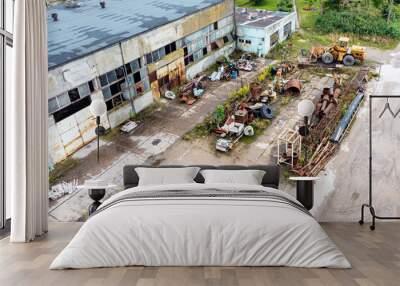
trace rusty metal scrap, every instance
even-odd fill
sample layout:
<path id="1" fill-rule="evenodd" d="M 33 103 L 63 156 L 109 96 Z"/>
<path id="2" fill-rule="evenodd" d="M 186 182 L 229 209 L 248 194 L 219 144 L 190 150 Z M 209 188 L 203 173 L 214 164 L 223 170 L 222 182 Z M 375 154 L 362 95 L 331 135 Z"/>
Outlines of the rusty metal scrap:
<path id="1" fill-rule="evenodd" d="M 287 92 L 289 91 L 293 93 L 291 94 L 300 94 L 301 89 L 302 85 L 301 86 L 301 81 L 297 79 L 291 79 L 286 83 L 284 87 L 284 91 Z"/>

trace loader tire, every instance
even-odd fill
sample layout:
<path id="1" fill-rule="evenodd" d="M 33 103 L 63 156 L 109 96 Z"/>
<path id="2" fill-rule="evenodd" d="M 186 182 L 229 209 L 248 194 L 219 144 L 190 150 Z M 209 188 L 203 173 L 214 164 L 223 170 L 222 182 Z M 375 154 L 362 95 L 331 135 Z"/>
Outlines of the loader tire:
<path id="1" fill-rule="evenodd" d="M 333 55 L 331 53 L 327 52 L 326 52 L 322 55 L 321 59 L 324 64 L 329 64 L 333 63 L 334 59 Z"/>
<path id="2" fill-rule="evenodd" d="M 353 66 L 355 62 L 355 58 L 352 55 L 348 54 L 350 55 L 346 55 L 343 59 L 343 64 L 346 66 Z"/>

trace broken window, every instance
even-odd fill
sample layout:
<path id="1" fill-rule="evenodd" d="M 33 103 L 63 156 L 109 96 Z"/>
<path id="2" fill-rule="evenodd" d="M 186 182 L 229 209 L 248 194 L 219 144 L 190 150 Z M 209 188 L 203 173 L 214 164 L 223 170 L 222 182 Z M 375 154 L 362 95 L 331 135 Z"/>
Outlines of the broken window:
<path id="1" fill-rule="evenodd" d="M 124 68 L 122 66 L 120 67 L 115 70 L 117 78 L 118 79 L 124 78 L 125 76 Z"/>
<path id="2" fill-rule="evenodd" d="M 270 47 L 273 47 L 277 42 L 278 44 L 279 38 L 279 31 L 277 31 L 271 35 L 270 38 Z"/>
<path id="3" fill-rule="evenodd" d="M 229 42 L 228 36 L 224 36 L 223 39 L 223 40 L 225 44 Z"/>
<path id="4" fill-rule="evenodd" d="M 131 64 L 127 64 L 125 65 L 126 71 L 128 75 L 132 73 L 132 71 Z"/>
<path id="5" fill-rule="evenodd" d="M 75 102 L 66 107 L 59 110 L 54 113 L 53 114 L 55 122 L 59 122 L 64 119 L 87 107 L 91 104 L 91 98 L 90 96 L 86 96 L 81 100 Z"/>
<path id="6" fill-rule="evenodd" d="M 110 84 L 111 95 L 114 95 L 112 96 L 116 95 L 121 92 L 120 82 L 116 82 L 118 83 L 115 83 L 111 85 Z"/>
<path id="7" fill-rule="evenodd" d="M 218 30 L 218 22 L 215 22 L 213 26 L 214 26 L 214 30 Z"/>
<path id="8" fill-rule="evenodd" d="M 71 102 L 74 102 L 80 99 L 80 97 L 79 93 L 78 88 L 75 88 L 68 91 L 68 93 L 69 97 Z"/>
<path id="9" fill-rule="evenodd" d="M 246 45 L 247 44 L 251 44 L 252 43 L 251 40 L 245 40 Z"/>
<path id="10" fill-rule="evenodd" d="M 48 104 L 48 110 L 49 114 L 53 114 L 65 108 L 67 108 L 73 103 L 78 102 L 85 98 L 90 97 L 90 95 L 95 89 L 93 82 L 94 81 L 90 81 L 59 95 L 53 98 L 49 99 Z M 57 118 L 64 118 L 66 117 L 60 116 Z M 74 107 L 74 110 L 78 107 Z M 80 109 L 76 110 L 79 111 Z M 78 106 L 80 105 L 75 105 Z"/>
<path id="11" fill-rule="evenodd" d="M 91 93 L 95 91 L 94 83 L 92 79 L 91 81 L 88 82 L 89 88 L 89 89 Z"/>
<path id="12" fill-rule="evenodd" d="M 141 81 L 140 71 L 136 72 L 133 76 L 134 78 L 134 82 L 137 83 Z"/>
<path id="13" fill-rule="evenodd" d="M 208 51 L 207 52 L 207 47 L 204 47 L 203 50 L 203 56 L 207 55 Z"/>
<path id="14" fill-rule="evenodd" d="M 167 55 L 171 53 L 171 49 L 170 45 L 166 45 L 168 46 L 165 46 L 165 54 L 167 54 Z"/>
<path id="15" fill-rule="evenodd" d="M 144 91 L 144 83 L 142 82 L 138 83 L 136 85 L 136 93 L 139 95 L 143 93 Z"/>
<path id="16" fill-rule="evenodd" d="M 174 42 L 170 44 L 171 48 L 171 52 L 172 52 L 176 51 L 177 47 L 176 49 L 176 43 Z"/>

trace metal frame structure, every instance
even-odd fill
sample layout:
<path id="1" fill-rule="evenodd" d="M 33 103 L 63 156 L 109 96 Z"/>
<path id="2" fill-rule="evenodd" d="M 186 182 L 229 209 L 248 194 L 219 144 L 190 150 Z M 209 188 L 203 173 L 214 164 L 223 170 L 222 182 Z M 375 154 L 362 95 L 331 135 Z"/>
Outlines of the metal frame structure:
<path id="1" fill-rule="evenodd" d="M 396 220 L 400 219 L 400 217 L 385 217 L 377 215 L 375 209 L 373 205 L 372 194 L 372 169 L 373 165 L 372 149 L 373 145 L 372 136 L 372 103 L 373 99 L 377 98 L 382 99 L 396 98 L 400 99 L 400 95 L 370 95 L 369 98 L 369 198 L 368 203 L 362 205 L 361 210 L 361 219 L 359 220 L 359 224 L 362 225 L 364 224 L 364 212 L 365 208 L 369 208 L 372 218 L 372 223 L 370 226 L 370 230 L 375 230 L 376 219 L 387 220 Z"/>
<path id="2" fill-rule="evenodd" d="M 5 100 L 6 84 L 5 80 L 6 70 L 6 61 L 7 57 L 6 52 L 6 46 L 13 47 L 13 35 L 6 30 L 6 5 L 5 0 L 0 0 L 0 236 L 4 229 L 9 227 L 9 222 L 6 221 L 6 205 L 5 182 L 5 174 L 4 176 L 5 168 L 5 157 L 4 159 L 5 152 L 5 146 L 4 142 L 5 138 L 4 131 L 5 133 Z"/>
<path id="3" fill-rule="evenodd" d="M 296 151 L 298 152 L 298 156 L 300 159 L 302 147 L 302 138 L 298 132 L 294 130 L 287 128 L 278 136 L 277 147 L 277 165 L 286 164 L 292 167 L 294 166 L 294 152 Z M 290 148 L 290 159 L 291 158 L 290 162 L 287 162 L 287 160 L 282 158 L 281 149 L 281 145 L 285 144 L 284 145 L 284 152 L 287 154 Z"/>

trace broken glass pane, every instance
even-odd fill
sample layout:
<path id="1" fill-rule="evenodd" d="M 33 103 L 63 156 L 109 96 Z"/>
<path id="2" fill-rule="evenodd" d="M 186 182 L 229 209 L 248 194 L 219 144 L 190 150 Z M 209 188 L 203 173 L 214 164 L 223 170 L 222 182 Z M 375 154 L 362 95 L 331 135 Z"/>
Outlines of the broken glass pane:
<path id="1" fill-rule="evenodd" d="M 68 94 L 71 102 L 73 102 L 79 100 L 80 98 L 79 92 L 77 88 L 75 88 L 73 89 L 68 91 Z"/>

